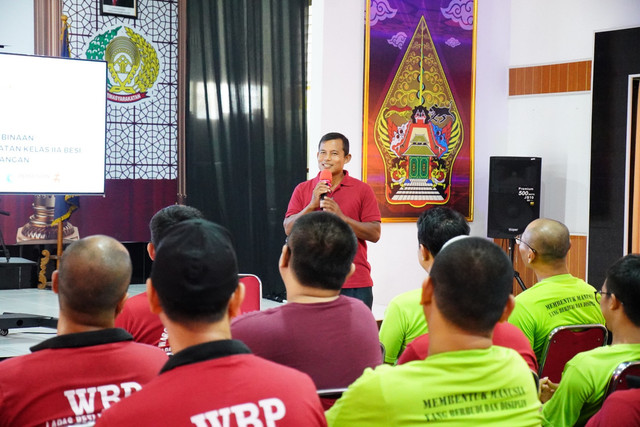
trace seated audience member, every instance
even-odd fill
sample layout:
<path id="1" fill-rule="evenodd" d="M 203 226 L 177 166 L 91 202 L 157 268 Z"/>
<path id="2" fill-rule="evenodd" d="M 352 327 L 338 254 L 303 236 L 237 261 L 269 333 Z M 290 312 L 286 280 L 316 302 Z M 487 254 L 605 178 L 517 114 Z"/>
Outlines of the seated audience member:
<path id="1" fill-rule="evenodd" d="M 365 368 L 377 366 L 383 362 L 376 321 L 368 307 L 358 299 L 340 295 L 342 285 L 355 268 L 352 262 L 356 253 L 357 243 L 355 235 L 348 224 L 335 215 L 327 212 L 312 212 L 297 219 L 283 248 L 279 263 L 279 270 L 287 291 L 287 304 L 264 311 L 246 313 L 233 320 L 231 327 L 232 336 L 243 342 L 257 355 L 278 363 L 295 368 L 308 374 L 314 381 L 318 389 L 346 387 L 361 375 Z"/>
<path id="2" fill-rule="evenodd" d="M 160 316 L 169 333 L 173 354 L 157 378 L 147 384 L 144 389 L 103 412 L 97 426 L 275 426 L 322 426 L 326 424 L 319 399 L 312 381 L 307 375 L 253 355 L 242 342 L 231 339 L 230 319 L 239 313 L 244 295 L 244 286 L 239 282 L 236 258 L 228 230 L 204 219 L 193 219 L 176 224 L 161 241 L 156 250 L 156 256 L 147 285 L 151 310 Z"/>
<path id="3" fill-rule="evenodd" d="M 552 397 L 543 406 L 543 425 L 562 426 L 584 425 L 591 416 L 597 412 L 603 402 L 605 393 L 614 370 L 622 362 L 640 359 L 640 255 L 632 254 L 620 259 L 610 267 L 601 291 L 600 306 L 613 337 L 611 345 L 598 348 L 578 354 L 571 359 L 565 367 L 559 385 L 554 384 L 545 379 L 541 379 L 541 387 L 543 391 L 543 403 L 547 398 L 548 394 L 552 392 Z"/>
<path id="4" fill-rule="evenodd" d="M 634 389 L 616 391 L 606 398 L 600 410 L 587 422 L 586 427 L 636 427 L 640 425 L 640 388 L 632 388 Z"/>
<path id="5" fill-rule="evenodd" d="M 513 270 L 509 259 L 502 249 L 486 239 L 470 237 L 451 243 L 436 256 L 429 275 L 423 284 L 421 301 L 430 330 L 429 358 L 393 367 L 385 365 L 367 371 L 350 386 L 342 396 L 326 414 L 329 426 L 421 426 L 426 424 L 531 426 L 540 424 L 540 404 L 535 384 L 530 370 L 520 355 L 512 349 L 492 345 L 491 336 L 496 323 L 507 318 L 515 303 L 512 294 Z"/>
<path id="6" fill-rule="evenodd" d="M 135 341 L 157 346 L 163 349 L 167 354 L 171 354 L 167 333 L 159 317 L 150 311 L 146 292 L 143 292 L 126 300 L 123 311 L 116 317 L 115 326 L 125 329 L 133 336 Z M 203 214 L 195 208 L 182 205 L 172 205 L 159 210 L 152 218 L 149 225 L 151 236 L 151 240 L 146 247 L 151 260 L 155 260 L 155 249 L 170 227 L 182 221 L 195 218 L 204 218 Z"/>
<path id="7" fill-rule="evenodd" d="M 429 332 L 420 301 L 421 287 L 417 289 L 400 294 L 391 300 L 385 312 L 385 316 L 380 329 L 379 336 L 380 341 L 385 347 L 385 362 L 393 365 L 409 343 L 419 336 Z M 423 212 L 417 222 L 419 247 L 418 254 L 418 260 L 423 269 L 428 273 L 433 263 L 434 258 L 446 242 L 454 237 L 469 234 L 470 228 L 462 214 L 447 207 L 434 207 Z"/>
<path id="8" fill-rule="evenodd" d="M 0 362 L 0 426 L 32 426 L 89 425 L 96 420 L 102 410 L 137 391 L 157 374 L 168 358 L 159 348 L 133 342 L 131 335 L 122 329 L 114 328 L 114 318 L 124 304 L 132 272 L 130 257 L 125 247 L 108 236 L 91 236 L 72 243 L 65 249 L 59 269 L 52 274 L 52 290 L 59 295 L 59 316 L 56 336 L 30 348 L 33 353 Z"/>
<path id="9" fill-rule="evenodd" d="M 596 289 L 580 279 L 569 274 L 567 266 L 567 255 L 570 248 L 570 238 L 569 231 L 565 225 L 557 221 L 549 219 L 536 219 L 527 226 L 522 236 L 516 238 L 522 260 L 526 266 L 534 271 L 538 281 L 535 285 L 516 296 L 516 305 L 508 321 L 522 330 L 530 341 L 538 361 L 542 364 L 543 352 L 550 332 L 558 326 L 584 324 L 604 324 L 604 318 L 593 296 Z"/>

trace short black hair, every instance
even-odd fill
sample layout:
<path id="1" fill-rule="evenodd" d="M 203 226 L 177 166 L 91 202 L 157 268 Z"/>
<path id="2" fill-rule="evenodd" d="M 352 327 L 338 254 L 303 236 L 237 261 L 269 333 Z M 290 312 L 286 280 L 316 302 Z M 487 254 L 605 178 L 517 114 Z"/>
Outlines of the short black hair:
<path id="1" fill-rule="evenodd" d="M 470 228 L 464 216 L 455 210 L 442 206 L 436 206 L 423 212 L 420 216 L 417 222 L 418 234 L 418 241 L 434 256 L 438 254 L 445 243 L 454 237 L 462 235 L 469 235 Z"/>
<path id="2" fill-rule="evenodd" d="M 166 315 L 174 321 L 187 324 L 195 322 L 202 323 L 217 322 L 224 317 L 231 296 L 238 286 L 238 271 L 237 260 L 230 233 L 224 227 L 203 219 L 191 219 L 180 222 L 169 229 L 156 250 L 156 258 L 152 265 L 151 274 L 151 282 L 158 295 L 160 303 Z"/>
<path id="3" fill-rule="evenodd" d="M 198 218 L 204 218 L 202 212 L 195 208 L 190 206 L 176 204 L 165 207 L 158 211 L 152 218 L 149 225 L 151 234 L 151 242 L 156 248 L 162 239 L 170 228 L 180 222 L 191 219 Z"/>
<path id="4" fill-rule="evenodd" d="M 512 290 L 514 273 L 511 262 L 505 252 L 498 246 L 487 239 L 476 237 L 469 237 L 454 242 L 443 248 L 435 258 L 430 273 L 437 307 L 447 320 L 466 331 L 480 333 L 490 332 L 501 317 Z"/>
<path id="5" fill-rule="evenodd" d="M 636 326 L 640 327 L 640 254 L 628 254 L 615 262 L 607 271 L 606 279 L 607 291 L 613 293 L 617 299 L 621 301 L 623 305 L 624 312 L 631 322 Z"/>
<path id="6" fill-rule="evenodd" d="M 338 139 L 342 140 L 343 146 L 344 155 L 347 156 L 349 153 L 350 148 L 349 143 L 349 141 L 346 136 L 340 133 L 336 132 L 332 132 L 324 135 L 320 140 L 318 145 L 318 149 L 319 151 L 321 145 L 323 142 Z"/>
<path id="7" fill-rule="evenodd" d="M 357 248 L 357 239 L 350 226 L 336 215 L 331 213 L 319 211 L 300 216 L 295 222 L 287 240 L 287 244 L 291 253 L 290 264 L 295 275 L 303 285 L 316 288 L 336 290 L 340 290 L 350 270 Z"/>

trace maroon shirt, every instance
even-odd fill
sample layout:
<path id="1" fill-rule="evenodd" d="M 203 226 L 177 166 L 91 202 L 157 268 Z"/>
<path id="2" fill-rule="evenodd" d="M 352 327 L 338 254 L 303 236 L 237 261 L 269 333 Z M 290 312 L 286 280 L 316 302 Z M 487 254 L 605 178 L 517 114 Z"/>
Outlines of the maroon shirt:
<path id="1" fill-rule="evenodd" d="M 601 409 L 587 422 L 586 427 L 635 427 L 640 425 L 640 389 L 619 390 L 607 397 Z"/>
<path id="2" fill-rule="evenodd" d="M 344 179 L 333 192 L 328 194 L 339 206 L 342 212 L 347 216 L 359 222 L 381 222 L 381 215 L 373 191 L 369 185 L 357 179 L 350 177 L 347 171 L 344 171 Z M 356 268 L 355 273 L 344 283 L 343 288 L 372 287 L 373 283 L 370 275 L 371 267 L 367 260 L 367 245 L 365 240 L 358 238 L 358 246 L 354 261 Z M 314 178 L 299 184 L 295 189 L 289 203 L 285 218 L 300 212 L 308 205 L 312 197 L 313 191 L 319 180 L 319 174 Z"/>
<path id="3" fill-rule="evenodd" d="M 292 367 L 308 374 L 314 381 L 318 389 L 346 387 L 358 378 L 367 367 L 374 367 L 382 363 L 382 354 L 378 336 L 378 330 L 376 321 L 368 307 L 359 300 L 345 296 L 339 296 L 335 301 L 308 304 L 290 303 L 264 311 L 248 313 L 234 319 L 231 325 L 232 338 L 243 341 L 253 353 L 277 363 Z"/>

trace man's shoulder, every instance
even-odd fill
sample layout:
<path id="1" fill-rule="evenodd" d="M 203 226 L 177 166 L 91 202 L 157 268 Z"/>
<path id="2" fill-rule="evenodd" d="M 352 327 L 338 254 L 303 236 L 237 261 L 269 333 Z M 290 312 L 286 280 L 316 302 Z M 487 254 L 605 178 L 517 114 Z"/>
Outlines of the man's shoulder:
<path id="1" fill-rule="evenodd" d="M 41 352 L 35 352 L 37 353 L 32 353 L 15 356 L 2 361 L 0 364 L 0 382 L 4 379 L 11 377 L 15 375 L 20 375 L 20 369 L 23 365 L 28 367 L 28 365 L 44 358 L 47 359 L 49 358 Z"/>
<path id="2" fill-rule="evenodd" d="M 615 362 L 621 358 L 626 360 L 620 360 L 620 363 L 627 361 L 626 358 L 631 357 L 635 359 L 640 359 L 640 343 L 635 343 L 633 344 L 624 344 L 606 345 L 576 354 L 571 361 L 579 367 L 584 363 L 597 363 L 598 360 L 612 360 Z"/>
<path id="3" fill-rule="evenodd" d="M 390 305 L 404 306 L 409 305 L 414 305 L 414 303 L 420 306 L 420 300 L 422 292 L 422 288 L 417 288 L 397 295 L 390 301 Z"/>
<path id="4" fill-rule="evenodd" d="M 242 314 L 232 320 L 231 324 L 232 330 L 235 328 L 256 327 L 265 326 L 266 319 L 277 317 L 281 315 L 286 304 L 280 306 L 271 308 L 265 310 L 253 311 Z"/>
<path id="5" fill-rule="evenodd" d="M 367 183 L 363 181 L 348 174 L 345 174 L 344 179 L 343 177 L 342 185 L 346 186 L 353 187 L 360 189 L 366 189 L 370 190 L 371 186 Z"/>
<path id="6" fill-rule="evenodd" d="M 516 296 L 516 301 L 521 303 L 526 302 L 533 303 L 539 300 L 540 295 L 559 295 L 557 296 L 570 295 L 595 290 L 594 288 L 582 279 L 569 274 L 562 274 L 549 277 L 538 282 L 531 287 Z"/>
<path id="7" fill-rule="evenodd" d="M 557 275 L 551 276 L 544 279 L 537 283 L 535 287 L 543 287 L 539 285 L 560 286 L 564 286 L 570 288 L 575 288 L 579 289 L 586 288 L 593 288 L 592 286 L 582 279 L 571 274 L 559 274 Z"/>
<path id="8" fill-rule="evenodd" d="M 162 358 L 167 358 L 166 354 L 163 350 L 158 347 L 154 345 L 149 344 L 140 342 L 128 341 L 124 341 L 121 345 L 131 352 L 135 352 L 147 354 L 156 356 Z"/>
<path id="9" fill-rule="evenodd" d="M 125 314 L 137 313 L 144 310 L 144 314 L 149 310 L 149 306 L 147 294 L 146 292 L 142 292 L 142 293 L 129 297 L 125 302 L 123 310 L 120 314 Z"/>

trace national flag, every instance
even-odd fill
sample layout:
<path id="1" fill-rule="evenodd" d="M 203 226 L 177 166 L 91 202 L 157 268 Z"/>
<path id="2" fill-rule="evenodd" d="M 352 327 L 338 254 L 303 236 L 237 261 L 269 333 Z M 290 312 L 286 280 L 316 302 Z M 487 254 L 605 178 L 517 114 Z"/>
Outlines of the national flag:
<path id="1" fill-rule="evenodd" d="M 69 37 L 69 23 L 67 22 L 68 18 L 66 15 L 62 15 L 61 20 L 62 18 L 63 25 L 61 34 L 60 38 L 61 42 L 61 51 L 60 56 L 64 58 L 70 58 Z"/>
<path id="2" fill-rule="evenodd" d="M 71 215 L 75 210 L 79 208 L 79 197 L 77 196 L 65 195 L 67 196 L 56 196 L 55 200 L 54 215 L 54 220 L 52 221 L 52 225 L 56 225 L 58 223 L 62 221 L 68 220 Z"/>

